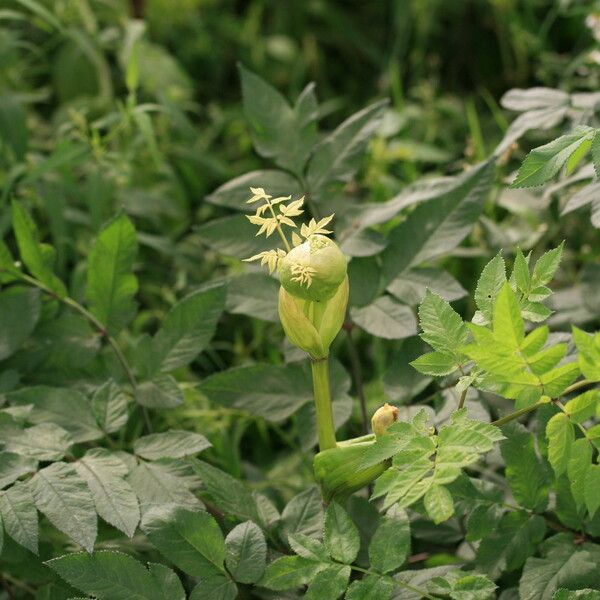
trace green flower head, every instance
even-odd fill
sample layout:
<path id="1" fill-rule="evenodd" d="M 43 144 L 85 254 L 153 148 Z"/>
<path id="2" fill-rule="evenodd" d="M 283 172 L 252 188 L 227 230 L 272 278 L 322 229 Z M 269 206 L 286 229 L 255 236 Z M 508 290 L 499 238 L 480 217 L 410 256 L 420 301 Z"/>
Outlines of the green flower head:
<path id="1" fill-rule="evenodd" d="M 289 293 L 302 299 L 320 302 L 325 301 L 333 297 L 346 276 L 347 262 L 345 257 L 335 242 L 323 235 L 317 234 L 309 237 L 306 241 L 292 249 L 280 262 L 280 283 Z"/>

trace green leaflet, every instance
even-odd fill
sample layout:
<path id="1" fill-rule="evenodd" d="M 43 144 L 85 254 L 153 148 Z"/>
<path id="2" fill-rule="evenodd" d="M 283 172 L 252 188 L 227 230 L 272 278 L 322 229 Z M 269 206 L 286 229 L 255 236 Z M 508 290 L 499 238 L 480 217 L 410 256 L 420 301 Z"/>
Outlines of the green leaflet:
<path id="1" fill-rule="evenodd" d="M 543 146 L 538 147 L 531 151 L 523 163 L 515 180 L 511 187 L 529 187 L 541 185 L 554 177 L 568 160 L 583 147 L 587 151 L 591 145 L 591 141 L 595 134 L 595 130 L 590 127 L 580 126 L 571 133 L 562 136 Z"/>
<path id="2" fill-rule="evenodd" d="M 468 419 L 466 409 L 462 409 L 454 413 L 450 422 L 443 426 L 437 436 L 425 428 L 422 423 L 417 426 L 421 417 L 415 417 L 412 428 L 407 429 L 405 423 L 397 423 L 389 428 L 386 435 L 378 438 L 364 464 L 366 465 L 376 458 L 392 456 L 392 467 L 383 473 L 376 481 L 372 498 L 385 496 L 384 507 L 388 507 L 396 503 L 402 507 L 408 507 L 429 493 L 429 497 L 425 504 L 429 515 L 435 521 L 447 520 L 453 512 L 448 490 L 444 486 L 459 478 L 462 468 L 478 461 L 482 455 L 492 449 L 493 445 L 504 437 L 498 428 L 484 422 Z"/>
<path id="3" fill-rule="evenodd" d="M 133 317 L 137 307 L 134 298 L 138 288 L 138 283 L 133 271 L 133 265 L 137 252 L 137 238 L 135 229 L 128 217 L 122 214 L 106 225 L 100 232 L 88 259 L 88 268 L 86 293 L 91 311 L 110 334 L 115 334 L 128 324 Z"/>

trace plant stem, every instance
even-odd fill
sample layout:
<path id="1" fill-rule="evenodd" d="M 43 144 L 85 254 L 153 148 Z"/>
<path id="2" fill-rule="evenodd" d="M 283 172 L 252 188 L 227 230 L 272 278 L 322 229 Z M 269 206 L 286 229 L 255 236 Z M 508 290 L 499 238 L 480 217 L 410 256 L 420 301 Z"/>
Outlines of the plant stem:
<path id="1" fill-rule="evenodd" d="M 328 357 L 311 361 L 312 374 L 313 378 L 314 396 L 316 412 L 319 447 L 321 451 L 336 447 L 335 429 L 333 419 L 332 405 L 330 391 Z"/>
<path id="2" fill-rule="evenodd" d="M 276 228 L 286 248 L 287 252 L 291 251 L 291 247 L 284 233 L 278 220 L 277 221 L 277 216 L 269 199 L 266 199 L 270 211 L 273 217 L 277 222 L 277 226 Z"/>
<path id="3" fill-rule="evenodd" d="M 548 402 L 537 402 L 537 403 L 528 407 L 518 410 L 503 417 L 491 423 L 492 425 L 499 426 L 503 425 L 519 417 L 535 410 L 543 405 L 548 404 Z"/>
<path id="4" fill-rule="evenodd" d="M 355 385 L 360 404 L 363 427 L 363 431 L 366 435 L 368 432 L 368 419 L 366 405 L 366 399 L 364 389 L 362 371 L 359 357 L 354 340 L 352 336 L 352 332 L 350 328 L 346 329 L 347 335 L 348 348 L 351 366 Z"/>
<path id="5" fill-rule="evenodd" d="M 11 272 L 11 274 L 22 281 L 39 289 L 49 296 L 74 310 L 84 317 L 108 343 L 120 364 L 134 392 L 137 386 L 137 381 L 130 365 L 114 337 L 108 334 L 106 326 L 99 321 L 91 312 L 72 298 L 68 296 L 60 296 L 53 290 L 37 279 L 24 273 Z M 141 407 L 147 429 L 152 432 L 151 422 L 146 407 Z"/>
<path id="6" fill-rule="evenodd" d="M 558 403 L 558 398 L 552 400 L 540 401 L 535 404 L 509 414 L 491 423 L 492 425 L 501 426 L 519 417 L 535 410 L 541 406 L 551 403 Z M 582 388 L 594 382 L 584 379 L 569 386 L 561 395 L 561 397 L 565 396 Z"/>
<path id="7" fill-rule="evenodd" d="M 411 591 L 420 595 L 420 596 L 429 600 L 438 600 L 435 596 L 430 595 L 426 590 L 416 587 L 404 582 L 398 580 L 388 575 L 382 575 L 373 571 L 359 567 L 355 565 L 350 565 L 351 569 L 367 575 L 372 575 L 389 579 L 396 587 L 402 588 Z"/>

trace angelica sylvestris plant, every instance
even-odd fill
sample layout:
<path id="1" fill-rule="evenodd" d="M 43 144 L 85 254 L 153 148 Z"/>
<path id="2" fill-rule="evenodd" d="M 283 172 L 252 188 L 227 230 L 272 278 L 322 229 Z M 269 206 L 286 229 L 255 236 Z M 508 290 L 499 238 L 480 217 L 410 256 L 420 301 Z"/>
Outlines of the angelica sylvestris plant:
<path id="1" fill-rule="evenodd" d="M 298 229 L 293 218 L 303 214 L 304 197 L 291 202 L 291 196 L 274 198 L 266 193 L 263 188 L 251 188 L 253 195 L 247 203 L 260 202 L 254 215 L 247 217 L 252 223 L 259 226 L 258 235 L 264 234 L 269 238 L 276 230 L 285 249 L 276 248 L 261 253 L 244 260 L 257 261 L 267 265 L 270 273 L 277 271 L 280 279 L 279 301 L 278 305 L 280 319 L 287 336 L 293 344 L 308 353 L 311 359 L 318 433 L 320 450 L 325 450 L 336 446 L 330 390 L 328 364 L 328 354 L 331 343 L 343 325 L 348 298 L 348 283 L 346 258 L 335 243 L 326 236 L 332 232 L 325 227 L 333 220 L 333 215 L 301 226 L 300 235 L 295 231 L 291 232 L 291 245 L 283 228 Z"/>

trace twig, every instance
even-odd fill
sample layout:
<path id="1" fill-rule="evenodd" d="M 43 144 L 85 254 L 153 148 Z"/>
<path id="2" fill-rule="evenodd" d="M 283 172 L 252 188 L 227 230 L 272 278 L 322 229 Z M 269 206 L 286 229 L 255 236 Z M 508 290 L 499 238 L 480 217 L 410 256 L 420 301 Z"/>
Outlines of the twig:
<path id="1" fill-rule="evenodd" d="M 377 577 L 385 578 L 389 580 L 396 586 L 413 592 L 418 594 L 422 597 L 426 598 L 429 600 L 437 600 L 436 597 L 431 595 L 425 590 L 396 579 L 388 575 L 383 575 L 367 569 L 353 565 L 350 565 L 351 569 L 362 573 L 368 575 L 373 575 Z"/>
<path id="2" fill-rule="evenodd" d="M 95 328 L 97 332 L 108 344 L 111 348 L 122 368 L 135 394 L 137 386 L 137 381 L 132 369 L 121 349 L 114 337 L 109 334 L 105 325 L 98 320 L 91 312 L 72 298 L 68 296 L 61 296 L 42 282 L 35 278 L 23 273 L 19 273 L 11 271 L 11 274 L 20 280 L 39 289 L 49 296 L 69 307 L 80 314 Z M 152 425 L 147 411 L 145 407 L 141 406 L 142 411 L 147 429 L 152 433 Z"/>
<path id="3" fill-rule="evenodd" d="M 350 328 L 346 329 L 349 355 L 353 376 L 357 394 L 360 404 L 363 428 L 364 435 L 368 433 L 368 419 L 366 403 L 366 399 L 364 391 L 364 384 L 361 365 L 355 342 L 352 336 L 352 332 Z"/>

